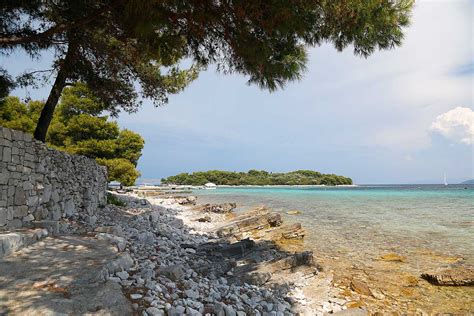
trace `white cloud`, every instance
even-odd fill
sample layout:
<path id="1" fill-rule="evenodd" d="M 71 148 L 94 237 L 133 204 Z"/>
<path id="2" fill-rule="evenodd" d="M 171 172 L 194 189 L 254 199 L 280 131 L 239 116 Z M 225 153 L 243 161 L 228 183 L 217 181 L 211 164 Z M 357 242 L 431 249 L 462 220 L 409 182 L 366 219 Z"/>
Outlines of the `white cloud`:
<path id="1" fill-rule="evenodd" d="M 465 107 L 457 107 L 438 116 L 431 126 L 430 130 L 436 132 L 453 141 L 470 145 L 474 143 L 474 112 L 472 109 Z"/>

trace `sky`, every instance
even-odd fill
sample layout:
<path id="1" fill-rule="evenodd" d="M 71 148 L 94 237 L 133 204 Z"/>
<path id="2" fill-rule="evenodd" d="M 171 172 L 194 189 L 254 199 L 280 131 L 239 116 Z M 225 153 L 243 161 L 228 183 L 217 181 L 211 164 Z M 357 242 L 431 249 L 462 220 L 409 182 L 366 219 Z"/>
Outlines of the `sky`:
<path id="1" fill-rule="evenodd" d="M 308 69 L 301 81 L 288 84 L 285 89 L 270 93 L 248 84 L 245 76 L 219 74 L 212 66 L 180 94 L 171 96 L 168 105 L 156 108 L 147 100 L 138 114 L 120 114 L 119 126 L 141 133 L 146 143 L 138 167 L 145 182 L 179 173 L 214 169 L 236 171 L 259 169 L 276 172 L 309 169 L 351 177 L 356 184 L 397 183 L 441 183 L 445 172 L 449 183 L 454 183 L 474 178 L 474 107 L 473 102 L 474 80 L 474 1 L 467 0 L 417 1 L 403 45 L 393 50 L 376 52 L 367 59 L 354 56 L 350 48 L 339 53 L 329 44 L 310 49 Z M 24 54 L 17 53 L 0 62 L 6 68 L 14 74 L 29 68 L 47 68 L 48 58 L 30 62 Z M 43 99 L 47 98 L 48 88 L 27 92 L 34 98 Z M 25 90 L 14 90 L 13 95 L 25 96 Z"/>

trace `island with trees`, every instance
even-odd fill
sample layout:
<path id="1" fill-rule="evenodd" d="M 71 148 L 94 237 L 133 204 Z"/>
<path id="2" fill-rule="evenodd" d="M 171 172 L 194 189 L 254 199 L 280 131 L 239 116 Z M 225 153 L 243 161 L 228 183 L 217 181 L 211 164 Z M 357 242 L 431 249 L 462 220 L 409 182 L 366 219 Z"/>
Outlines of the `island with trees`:
<path id="1" fill-rule="evenodd" d="M 190 173 L 181 173 L 177 175 L 161 179 L 161 184 L 190 185 L 203 185 L 209 182 L 219 185 L 352 185 L 352 179 L 347 177 L 333 174 L 323 174 L 319 172 L 310 170 L 298 170 L 285 173 L 269 172 L 261 170 L 250 170 L 247 172 L 237 172 L 214 170 Z"/>

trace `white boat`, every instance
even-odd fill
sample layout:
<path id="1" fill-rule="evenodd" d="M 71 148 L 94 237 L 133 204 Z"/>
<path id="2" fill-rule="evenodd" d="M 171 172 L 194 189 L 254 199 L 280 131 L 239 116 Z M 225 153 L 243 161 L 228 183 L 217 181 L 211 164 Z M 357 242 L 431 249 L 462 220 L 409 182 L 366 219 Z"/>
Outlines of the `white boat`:
<path id="1" fill-rule="evenodd" d="M 444 185 L 447 186 L 448 186 L 446 175 L 446 173 L 444 173 Z"/>
<path id="2" fill-rule="evenodd" d="M 213 183 L 209 182 L 210 183 L 207 183 L 204 185 L 205 189 L 216 189 L 217 185 Z"/>

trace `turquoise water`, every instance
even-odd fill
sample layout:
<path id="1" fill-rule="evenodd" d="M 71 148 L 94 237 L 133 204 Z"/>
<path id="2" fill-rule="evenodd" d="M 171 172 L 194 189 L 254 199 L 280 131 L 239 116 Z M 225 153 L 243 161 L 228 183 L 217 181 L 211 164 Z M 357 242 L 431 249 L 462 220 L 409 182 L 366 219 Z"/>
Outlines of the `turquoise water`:
<path id="1" fill-rule="evenodd" d="M 318 262 L 333 274 L 333 284 L 340 289 L 343 297 L 375 311 L 403 311 L 412 314 L 420 309 L 431 314 L 442 313 L 468 314 L 474 312 L 474 287 L 442 287 L 432 285 L 420 278 L 421 273 L 438 269 L 462 267 L 474 268 L 474 185 L 450 185 L 446 187 L 441 185 L 395 186 L 323 187 L 301 188 L 285 187 L 219 188 L 215 190 L 195 190 L 199 203 L 213 203 L 236 202 L 238 206 L 237 212 L 257 206 L 264 205 L 283 215 L 285 223 L 300 222 L 307 231 L 302 248 L 313 250 Z M 367 298 L 362 299 L 354 292 L 347 293 L 353 278 L 364 280 L 370 287 L 384 294 L 384 299 Z M 401 256 L 402 261 L 387 261 L 382 258 L 389 254 Z M 288 210 L 301 210 L 301 215 L 286 215 Z"/>
<path id="2" fill-rule="evenodd" d="M 221 188 L 214 190 L 200 190 L 195 192 L 199 197 L 199 203 L 216 202 L 236 202 L 239 210 L 261 205 L 265 205 L 284 215 L 286 211 L 295 209 L 303 211 L 302 215 L 286 216 L 286 221 L 301 222 L 309 232 L 307 244 L 314 244 L 325 248 L 330 243 L 332 247 L 348 247 L 363 251 L 380 252 L 394 248 L 403 248 L 402 253 L 414 248 L 427 248 L 447 255 L 460 256 L 471 262 L 474 257 L 474 185 L 451 185 L 447 186 L 433 185 L 394 185 L 390 186 L 326 187 L 296 188 L 286 187 Z"/>

